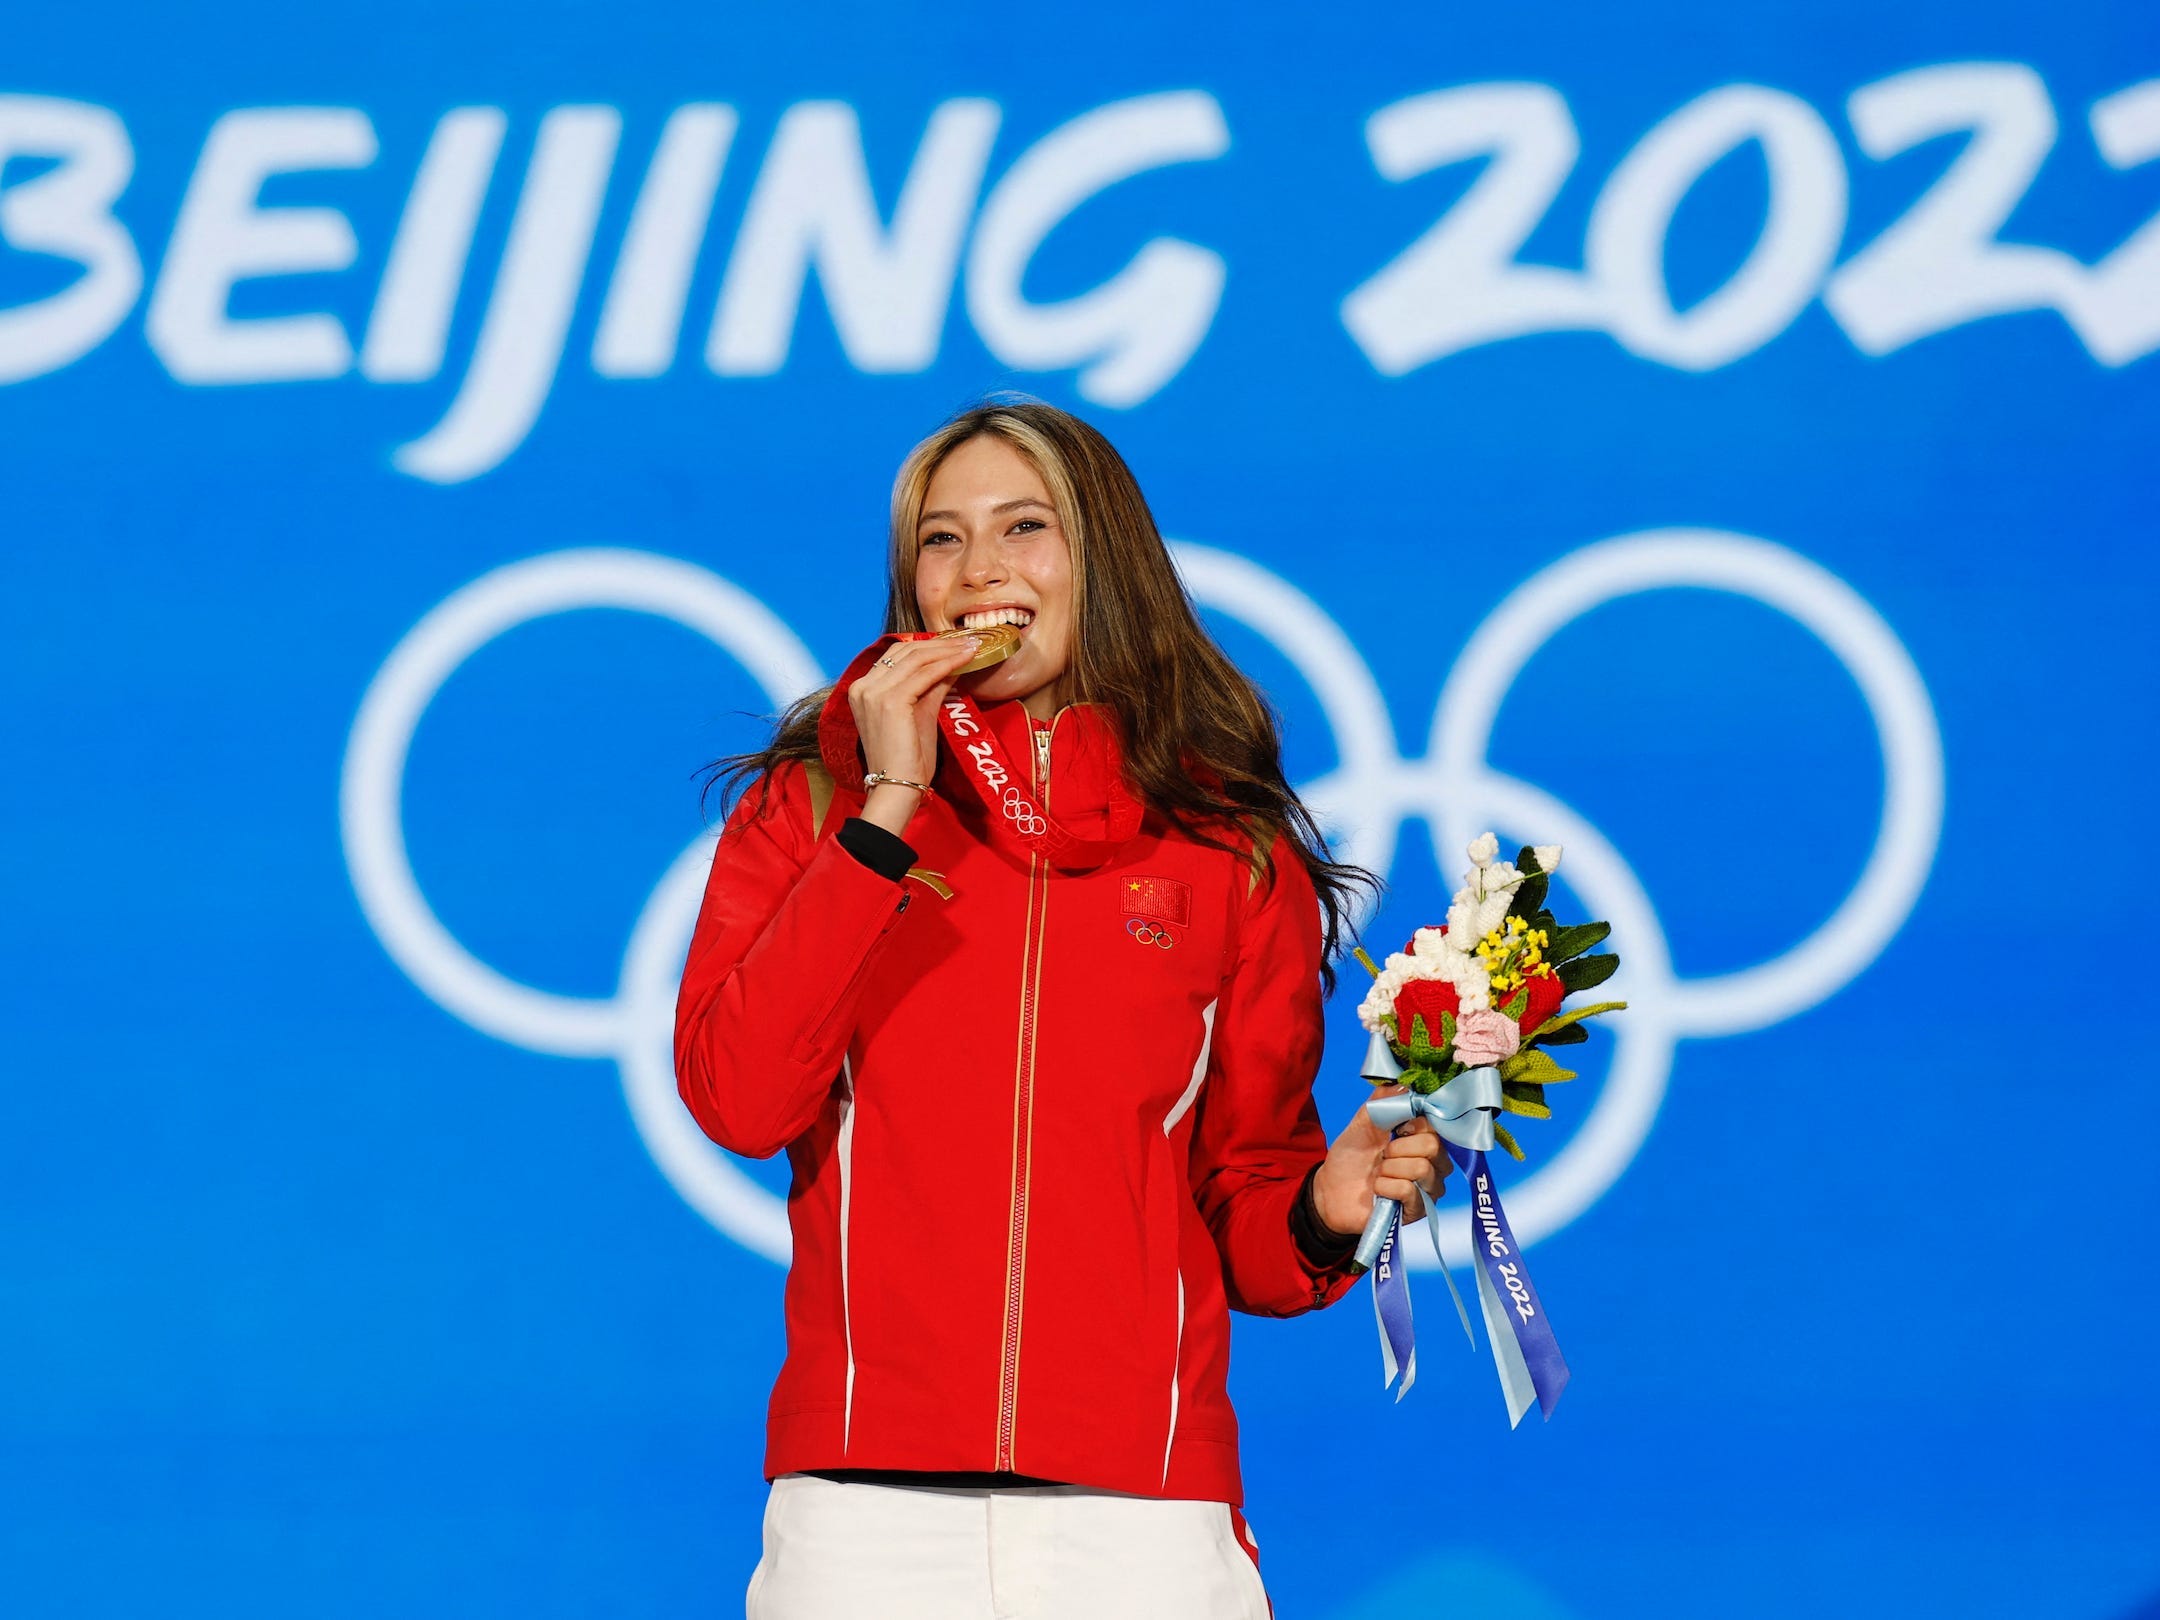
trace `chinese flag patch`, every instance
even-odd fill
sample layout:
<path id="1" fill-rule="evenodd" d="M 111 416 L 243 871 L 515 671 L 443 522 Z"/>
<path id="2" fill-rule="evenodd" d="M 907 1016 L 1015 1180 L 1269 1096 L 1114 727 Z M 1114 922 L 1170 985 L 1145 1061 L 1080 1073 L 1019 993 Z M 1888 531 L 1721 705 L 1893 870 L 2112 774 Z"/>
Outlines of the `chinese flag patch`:
<path id="1" fill-rule="evenodd" d="M 1191 892 L 1189 885 L 1179 880 L 1152 876 L 1129 876 L 1121 879 L 1121 914 L 1184 926 L 1190 923 Z"/>

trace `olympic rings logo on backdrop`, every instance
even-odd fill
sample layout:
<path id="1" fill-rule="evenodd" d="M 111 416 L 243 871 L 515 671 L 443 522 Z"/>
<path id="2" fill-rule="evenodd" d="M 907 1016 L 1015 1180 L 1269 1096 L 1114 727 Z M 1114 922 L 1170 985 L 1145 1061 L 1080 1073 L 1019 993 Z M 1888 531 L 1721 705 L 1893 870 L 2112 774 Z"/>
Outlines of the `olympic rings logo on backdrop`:
<path id="1" fill-rule="evenodd" d="M 1473 633 L 1442 686 L 1423 759 L 1404 758 L 1373 674 L 1343 629 L 1309 597 L 1269 570 L 1234 553 L 1186 543 L 1172 548 L 1194 599 L 1271 641 L 1310 687 L 1338 744 L 1338 766 L 1300 789 L 1352 860 L 1386 874 L 1403 820 L 1423 817 L 1439 850 L 1459 850 L 1488 825 L 1516 840 L 1565 844 L 1568 883 L 1627 947 L 1614 987 L 1630 1001 L 1597 1102 L 1572 1137 L 1510 1195 L 1514 1229 L 1528 1246 L 1587 1211 L 1632 1161 L 1660 1107 L 1677 1041 L 1761 1030 L 1819 1003 L 1863 971 L 1905 922 L 1930 870 L 1943 816 L 1943 757 L 1934 708 L 1906 649 L 1874 609 L 1840 578 L 1784 547 L 1729 532 L 1669 529 L 1597 541 L 1553 562 L 1514 589 Z M 1629 595 L 1684 586 L 1746 596 L 1784 613 L 1819 638 L 1855 678 L 1878 732 L 1886 787 L 1874 844 L 1856 884 L 1819 928 L 1772 960 L 1728 973 L 1676 975 L 1659 918 L 1634 873 L 1590 820 L 1538 787 L 1493 769 L 1485 757 L 1496 715 L 1517 674 L 1558 631 L 1593 608 Z M 691 1207 L 745 1248 L 784 1263 L 790 1246 L 783 1205 L 704 1136 L 681 1103 L 672 1067 L 673 1000 L 711 857 L 712 835 L 695 838 L 661 877 L 635 922 L 612 997 L 560 995 L 512 980 L 472 955 L 435 917 L 412 872 L 403 835 L 401 787 L 418 720 L 453 671 L 498 635 L 540 617 L 587 608 L 646 612 L 700 632 L 736 659 L 778 708 L 823 681 L 818 664 L 792 629 L 756 598 L 702 567 L 643 551 L 595 549 L 555 552 L 498 568 L 460 589 L 423 617 L 393 650 L 364 695 L 348 743 L 341 784 L 341 827 L 347 861 L 362 909 L 389 954 L 427 995 L 481 1032 L 538 1053 L 614 1060 L 633 1121 L 657 1165 Z M 1469 1263 L 1468 1234 L 1441 1233 L 1449 1264 Z"/>

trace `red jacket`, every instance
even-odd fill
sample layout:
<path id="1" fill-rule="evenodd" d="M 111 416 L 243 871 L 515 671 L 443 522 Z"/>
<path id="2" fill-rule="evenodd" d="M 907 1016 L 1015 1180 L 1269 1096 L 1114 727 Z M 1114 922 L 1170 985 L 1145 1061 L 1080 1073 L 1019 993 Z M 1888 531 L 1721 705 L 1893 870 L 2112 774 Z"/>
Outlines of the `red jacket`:
<path id="1" fill-rule="evenodd" d="M 770 1400 L 766 1476 L 827 1467 L 1008 1471 L 1098 1488 L 1242 1504 L 1235 1417 L 1226 1392 L 1230 1309 L 1286 1317 L 1332 1302 L 1352 1279 L 1311 1263 L 1292 1238 L 1291 1205 L 1327 1147 L 1310 1089 L 1321 1052 L 1320 917 L 1307 871 L 1280 842 L 1265 859 L 1200 846 L 1153 817 L 1102 866 L 1063 871 L 992 841 L 966 792 L 929 797 L 906 832 L 918 862 L 952 890 L 876 872 L 833 838 L 862 800 L 841 789 L 813 837 L 808 774 L 792 764 L 776 772 L 766 804 L 746 792 L 718 843 L 679 995 L 674 1052 L 681 1096 L 709 1137 L 750 1158 L 788 1150 L 794 1259 L 785 1290 L 787 1354 Z M 1068 706 L 1045 733 L 1012 701 L 983 710 L 1013 760 L 1034 760 L 1045 807 L 1076 834 L 1102 837 L 1114 797 L 1126 799 L 1112 726 L 1094 706 Z"/>

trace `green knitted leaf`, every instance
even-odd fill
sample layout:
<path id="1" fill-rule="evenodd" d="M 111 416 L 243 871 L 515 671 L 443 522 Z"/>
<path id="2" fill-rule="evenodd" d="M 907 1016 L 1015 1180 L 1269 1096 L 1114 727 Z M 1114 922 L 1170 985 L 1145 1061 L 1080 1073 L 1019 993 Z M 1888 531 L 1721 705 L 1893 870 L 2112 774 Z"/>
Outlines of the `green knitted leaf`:
<path id="1" fill-rule="evenodd" d="M 1415 1061 L 1428 1062 L 1437 1057 L 1443 1048 L 1432 1043 L 1428 1026 L 1422 1014 L 1413 1014 L 1411 1038 L 1406 1044 L 1407 1051 Z"/>
<path id="2" fill-rule="evenodd" d="M 1441 1011 L 1442 1046 L 1451 1048 L 1455 1040 L 1457 1029 L 1457 1021 L 1454 1014 L 1444 1009 Z"/>
<path id="3" fill-rule="evenodd" d="M 1432 1093 L 1442 1083 L 1437 1070 L 1424 1065 L 1412 1064 L 1405 1067 L 1396 1082 L 1411 1091 L 1422 1095 Z"/>
<path id="4" fill-rule="evenodd" d="M 1526 1155 L 1509 1131 L 1495 1123 L 1494 1134 L 1497 1143 L 1515 1159 L 1519 1162 L 1526 1161 Z"/>
<path id="5" fill-rule="evenodd" d="M 1537 1040 L 1549 1037 L 1557 1031 L 1578 1025 L 1580 1021 L 1612 1011 L 1625 1009 L 1628 1004 L 1623 1001 L 1611 1001 L 1594 1004 L 1559 1014 L 1547 1020 L 1532 1032 L 1531 1039 Z"/>
<path id="6" fill-rule="evenodd" d="M 1503 1083 L 1503 1107 L 1505 1111 L 1539 1119 L 1550 1119 L 1552 1114 L 1544 1099 L 1543 1086 L 1528 1082 Z"/>
<path id="7" fill-rule="evenodd" d="M 1566 992 L 1575 993 L 1595 986 L 1610 978 L 1620 965 L 1620 959 L 1614 953 L 1579 957 L 1559 966 L 1557 974 Z"/>
<path id="8" fill-rule="evenodd" d="M 1520 1049 L 1498 1066 L 1504 1088 L 1511 1083 L 1532 1083 L 1540 1085 L 1557 1083 L 1578 1077 L 1577 1072 L 1565 1069 L 1543 1051 L 1535 1047 Z"/>
<path id="9" fill-rule="evenodd" d="M 1588 1040 L 1588 1028 L 1580 1023 L 1561 1027 L 1548 1034 L 1534 1035 L 1529 1039 L 1541 1046 L 1577 1044 Z"/>
<path id="10" fill-rule="evenodd" d="M 1549 934 L 1550 942 L 1544 953 L 1545 959 L 1556 966 L 1578 957 L 1606 939 L 1612 930 L 1608 922 L 1591 922 L 1562 929 Z"/>
<path id="11" fill-rule="evenodd" d="M 1513 1020 L 1519 1020 L 1527 1009 L 1528 1001 L 1528 989 L 1526 985 L 1499 1008 L 1504 1015 Z"/>

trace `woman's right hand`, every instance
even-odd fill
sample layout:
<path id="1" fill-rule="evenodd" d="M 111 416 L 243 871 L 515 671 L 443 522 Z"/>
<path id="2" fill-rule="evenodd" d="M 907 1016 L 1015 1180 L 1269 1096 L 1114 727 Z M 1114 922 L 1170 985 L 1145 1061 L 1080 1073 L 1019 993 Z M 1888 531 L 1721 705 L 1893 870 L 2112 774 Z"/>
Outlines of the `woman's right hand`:
<path id="1" fill-rule="evenodd" d="M 894 643 L 849 689 L 848 695 L 867 769 L 915 782 L 930 783 L 936 762 L 938 710 L 959 670 L 979 648 L 979 638 L 964 636 Z M 897 835 L 902 835 L 922 796 L 914 790 L 880 783 L 867 797 L 863 817 Z"/>

